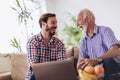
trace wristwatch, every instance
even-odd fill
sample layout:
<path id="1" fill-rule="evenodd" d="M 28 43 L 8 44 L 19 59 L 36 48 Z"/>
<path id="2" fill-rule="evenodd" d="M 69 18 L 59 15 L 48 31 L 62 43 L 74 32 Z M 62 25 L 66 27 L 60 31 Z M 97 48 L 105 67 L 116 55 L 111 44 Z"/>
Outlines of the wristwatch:
<path id="1" fill-rule="evenodd" d="M 96 60 L 99 64 L 100 63 L 104 60 L 98 57 Z"/>

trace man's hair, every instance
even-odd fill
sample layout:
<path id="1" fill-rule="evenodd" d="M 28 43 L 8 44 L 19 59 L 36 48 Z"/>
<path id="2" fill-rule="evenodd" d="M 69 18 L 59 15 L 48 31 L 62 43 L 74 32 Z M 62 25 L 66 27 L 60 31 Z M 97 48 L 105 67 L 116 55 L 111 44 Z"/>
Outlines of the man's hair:
<path id="1" fill-rule="evenodd" d="M 90 16 L 91 16 L 91 17 L 95 22 L 95 17 L 93 13 L 93 12 L 88 9 L 84 9 L 79 12 L 83 14 L 83 17 Z"/>
<path id="2" fill-rule="evenodd" d="M 52 13 L 45 13 L 43 14 L 42 14 L 39 20 L 39 24 L 41 28 L 42 26 L 42 22 L 48 23 L 47 22 L 49 17 L 56 17 L 56 15 Z"/>

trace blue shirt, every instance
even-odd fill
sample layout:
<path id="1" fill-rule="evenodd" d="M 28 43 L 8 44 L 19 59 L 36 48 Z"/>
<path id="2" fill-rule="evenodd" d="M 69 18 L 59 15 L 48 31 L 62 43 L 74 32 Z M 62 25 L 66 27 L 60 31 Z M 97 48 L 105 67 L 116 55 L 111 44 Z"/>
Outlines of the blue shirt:
<path id="1" fill-rule="evenodd" d="M 89 58 L 93 59 L 94 58 L 99 57 L 108 51 L 108 50 L 112 45 L 117 44 L 118 44 L 118 41 L 115 37 L 113 32 L 110 28 L 103 26 L 99 26 L 95 25 L 94 30 L 93 36 L 91 37 L 90 37 L 86 35 L 85 36 L 81 41 L 80 46 L 79 60 L 81 58 Z"/>

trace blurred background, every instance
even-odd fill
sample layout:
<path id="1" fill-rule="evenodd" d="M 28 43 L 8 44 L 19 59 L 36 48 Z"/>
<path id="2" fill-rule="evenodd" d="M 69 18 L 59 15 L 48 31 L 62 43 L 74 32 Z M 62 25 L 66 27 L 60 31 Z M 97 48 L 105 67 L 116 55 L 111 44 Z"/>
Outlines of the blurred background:
<path id="1" fill-rule="evenodd" d="M 46 12 L 51 12 L 56 14 L 58 22 L 58 28 L 57 30 L 58 34 L 58 38 L 59 38 L 64 41 L 66 47 L 69 48 L 72 46 L 78 46 L 83 35 L 81 30 L 77 29 L 76 24 L 76 17 L 78 13 L 81 9 L 87 8 L 91 10 L 94 14 L 96 18 L 96 24 L 98 25 L 102 25 L 110 27 L 114 32 L 117 39 L 120 40 L 120 21 L 120 11 L 119 6 L 120 0 L 77 0 L 1 0 L 0 7 L 0 29 L 0 53 L 4 53 L 21 52 L 26 52 L 26 43 L 27 39 L 31 37 L 33 35 L 40 32 L 40 29 L 38 21 L 40 17 L 40 15 Z"/>

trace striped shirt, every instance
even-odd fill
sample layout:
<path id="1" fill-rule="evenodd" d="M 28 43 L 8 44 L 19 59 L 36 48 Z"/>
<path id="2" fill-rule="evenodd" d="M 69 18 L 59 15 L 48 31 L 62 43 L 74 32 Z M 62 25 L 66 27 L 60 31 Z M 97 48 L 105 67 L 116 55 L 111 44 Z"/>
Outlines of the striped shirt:
<path id="1" fill-rule="evenodd" d="M 113 32 L 110 28 L 103 26 L 98 26 L 96 25 L 94 29 L 94 33 L 92 34 L 95 34 L 91 37 L 90 37 L 86 35 L 85 36 L 82 40 L 80 44 L 80 48 L 79 59 L 82 58 L 91 58 L 91 59 L 99 57 L 108 51 L 108 50 L 112 45 L 117 44 L 118 44 L 118 41 L 115 37 Z"/>
<path id="2" fill-rule="evenodd" d="M 47 44 L 49 45 L 45 45 L 41 35 L 40 33 L 36 35 L 35 35 L 28 40 L 27 45 L 28 60 L 29 66 L 30 68 L 30 64 L 33 63 L 42 63 L 51 61 L 64 60 L 66 58 L 65 53 L 66 51 L 63 43 L 57 38 L 53 36 L 52 37 L 49 43 Z M 32 71 L 30 70 L 28 70 L 28 74 L 27 75 L 29 80 L 32 74 Z"/>

